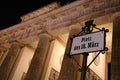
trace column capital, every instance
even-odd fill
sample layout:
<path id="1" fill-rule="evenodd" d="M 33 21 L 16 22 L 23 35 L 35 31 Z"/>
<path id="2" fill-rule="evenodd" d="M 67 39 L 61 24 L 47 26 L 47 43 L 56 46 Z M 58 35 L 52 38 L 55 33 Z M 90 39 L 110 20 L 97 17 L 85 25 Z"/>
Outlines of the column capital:
<path id="1" fill-rule="evenodd" d="M 5 46 L 0 46 L 0 51 L 5 51 L 9 48 L 3 47 Z"/>
<path id="2" fill-rule="evenodd" d="M 40 34 L 39 37 L 46 37 L 50 39 L 51 41 L 52 37 L 52 36 L 46 33 L 42 33 L 44 34 Z"/>
<path id="3" fill-rule="evenodd" d="M 70 26 L 70 31 L 74 29 L 79 30 L 81 30 L 82 26 L 82 23 L 77 23 Z M 80 26 L 81 26 L 81 27 L 80 28 Z"/>
<path id="4" fill-rule="evenodd" d="M 0 51 L 3 51 L 4 49 L 4 48 L 0 46 Z"/>
<path id="5" fill-rule="evenodd" d="M 120 17 L 120 12 L 115 12 L 117 13 L 113 14 L 111 18 L 113 19 L 111 20 L 113 20 L 118 17 Z"/>
<path id="6" fill-rule="evenodd" d="M 15 42 L 11 42 L 11 45 L 18 45 L 22 47 L 24 47 L 26 45 L 18 41 L 13 41 Z"/>

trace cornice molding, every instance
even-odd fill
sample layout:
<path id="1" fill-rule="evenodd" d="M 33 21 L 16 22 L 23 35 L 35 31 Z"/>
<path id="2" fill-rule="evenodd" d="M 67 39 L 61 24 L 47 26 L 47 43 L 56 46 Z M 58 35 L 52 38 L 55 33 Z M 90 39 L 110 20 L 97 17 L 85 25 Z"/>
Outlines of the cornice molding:
<path id="1" fill-rule="evenodd" d="M 41 8 L 31 12 L 25 15 L 21 16 L 22 22 L 32 19 L 46 13 L 58 8 L 59 8 L 59 4 L 58 6 L 57 2 L 53 2 L 53 3 L 47 5 Z"/>

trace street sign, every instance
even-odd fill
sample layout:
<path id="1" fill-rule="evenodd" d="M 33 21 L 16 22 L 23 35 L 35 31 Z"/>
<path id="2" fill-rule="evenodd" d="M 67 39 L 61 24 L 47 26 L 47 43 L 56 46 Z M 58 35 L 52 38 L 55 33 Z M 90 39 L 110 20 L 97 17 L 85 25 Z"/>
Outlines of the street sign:
<path id="1" fill-rule="evenodd" d="M 96 31 L 98 32 L 93 32 L 93 33 L 82 36 L 74 37 L 72 43 L 71 50 L 70 51 L 70 55 L 78 54 L 83 53 L 90 52 L 101 51 L 105 49 L 105 31 Z"/>

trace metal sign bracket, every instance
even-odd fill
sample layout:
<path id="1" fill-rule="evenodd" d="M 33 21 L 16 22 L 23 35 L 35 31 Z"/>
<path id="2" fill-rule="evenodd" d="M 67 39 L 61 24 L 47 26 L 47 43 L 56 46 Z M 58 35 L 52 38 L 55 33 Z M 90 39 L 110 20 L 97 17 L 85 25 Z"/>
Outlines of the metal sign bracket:
<path id="1" fill-rule="evenodd" d="M 97 29 L 99 31 L 105 31 L 105 33 L 110 31 L 109 30 L 104 28 L 101 29 L 96 27 L 96 24 L 93 24 L 93 21 L 95 20 L 89 20 L 85 22 L 85 26 L 83 27 L 82 28 L 82 32 L 81 30 L 78 34 L 74 35 L 71 39 L 70 37 L 70 40 L 74 40 L 72 39 L 78 36 L 89 34 L 93 32 L 93 29 Z M 87 58 L 89 54 L 88 52 L 82 53 L 83 57 L 82 65 L 81 69 L 77 69 L 81 72 L 81 76 L 80 80 L 85 80 L 86 76 L 86 72 L 89 67 L 99 55 L 101 53 L 106 53 L 104 52 L 108 50 L 108 49 L 106 46 L 105 49 L 106 50 L 100 51 L 99 52 L 89 64 L 87 67 Z M 73 55 L 70 55 L 70 53 L 66 55 L 70 58 L 72 58 Z M 71 45 L 72 47 L 72 42 Z M 76 63 L 78 63 L 77 61 Z M 105 36 L 106 38 L 106 35 Z"/>

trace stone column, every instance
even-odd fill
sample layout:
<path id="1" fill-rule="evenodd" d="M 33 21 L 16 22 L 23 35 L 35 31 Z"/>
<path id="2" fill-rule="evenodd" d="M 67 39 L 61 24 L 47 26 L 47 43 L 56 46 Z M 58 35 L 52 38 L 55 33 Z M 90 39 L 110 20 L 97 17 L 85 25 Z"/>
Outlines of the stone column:
<path id="1" fill-rule="evenodd" d="M 7 50 L 3 50 L 5 49 L 1 50 L 0 51 L 0 67 L 5 58 L 7 54 Z"/>
<path id="2" fill-rule="evenodd" d="M 72 35 L 74 35 L 80 32 L 80 29 L 72 29 L 69 34 L 69 38 L 67 44 L 64 56 L 61 69 L 60 73 L 59 78 L 58 80 L 77 80 L 79 66 L 77 64 L 73 59 L 74 58 L 69 58 L 68 56 L 70 49 L 72 40 L 71 42 L 70 38 L 74 36 Z M 77 55 L 73 57 L 77 60 L 78 63 L 80 60 L 79 56 L 80 57 L 81 56 Z"/>
<path id="3" fill-rule="evenodd" d="M 10 76 L 13 69 L 15 63 L 19 54 L 19 52 L 22 46 L 19 44 L 15 42 L 15 43 L 12 44 L 11 47 L 8 52 L 4 60 L 1 65 L 0 70 L 0 80 L 8 80 Z"/>
<path id="4" fill-rule="evenodd" d="M 119 71 L 120 67 L 120 15 L 116 17 L 115 17 L 113 21 L 113 33 L 112 46 L 112 52 L 111 65 L 111 80 L 120 80 L 120 69 Z"/>
<path id="5" fill-rule="evenodd" d="M 2 63 L 2 58 L 4 54 L 4 50 L 0 48 L 0 66 Z"/>
<path id="6" fill-rule="evenodd" d="M 41 35 L 40 36 L 40 41 L 39 39 L 38 45 L 34 54 L 29 68 L 27 74 L 25 78 L 25 80 L 41 80 L 42 72 L 44 68 L 45 61 L 47 56 L 50 44 L 50 36 L 46 35 L 47 34 L 43 34 Z"/>

